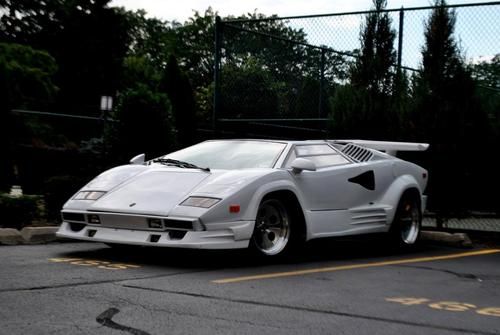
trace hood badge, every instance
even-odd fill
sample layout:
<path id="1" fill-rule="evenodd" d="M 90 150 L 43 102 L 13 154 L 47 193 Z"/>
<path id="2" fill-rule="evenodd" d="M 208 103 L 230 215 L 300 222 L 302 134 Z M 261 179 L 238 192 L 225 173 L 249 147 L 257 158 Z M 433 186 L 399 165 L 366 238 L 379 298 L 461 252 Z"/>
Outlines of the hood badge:
<path id="1" fill-rule="evenodd" d="M 136 205 L 136 203 L 133 203 L 129 204 L 129 207 L 132 207 Z"/>

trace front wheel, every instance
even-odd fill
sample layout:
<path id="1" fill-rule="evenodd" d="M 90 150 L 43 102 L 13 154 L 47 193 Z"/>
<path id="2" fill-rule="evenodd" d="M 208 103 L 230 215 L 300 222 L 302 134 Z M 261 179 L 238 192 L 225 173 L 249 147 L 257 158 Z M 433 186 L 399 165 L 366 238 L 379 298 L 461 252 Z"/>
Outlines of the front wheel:
<path id="1" fill-rule="evenodd" d="M 253 235 L 250 244 L 250 248 L 260 256 L 271 257 L 280 257 L 292 255 L 305 240 L 304 220 L 298 203 L 291 198 L 285 197 L 270 197 L 263 200 L 258 208 Z"/>
<path id="2" fill-rule="evenodd" d="M 391 227 L 390 234 L 393 241 L 396 245 L 403 247 L 407 247 L 415 245 L 417 242 L 420 234 L 422 217 L 420 206 L 418 200 L 413 197 L 406 196 L 401 199 L 396 212 L 394 220 Z"/>

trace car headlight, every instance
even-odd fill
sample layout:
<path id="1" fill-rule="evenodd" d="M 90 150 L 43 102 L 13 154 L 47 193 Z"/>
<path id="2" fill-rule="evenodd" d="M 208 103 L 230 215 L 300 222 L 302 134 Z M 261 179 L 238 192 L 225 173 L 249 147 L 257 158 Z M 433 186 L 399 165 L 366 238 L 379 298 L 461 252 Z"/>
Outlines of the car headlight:
<path id="1" fill-rule="evenodd" d="M 185 206 L 200 207 L 205 208 L 209 208 L 218 203 L 221 199 L 216 198 L 204 197 L 200 197 L 192 196 L 194 197 L 190 197 L 183 201 L 180 205 Z"/>
<path id="2" fill-rule="evenodd" d="M 74 200 L 92 200 L 94 201 L 98 199 L 103 196 L 106 192 L 100 191 L 80 191 L 74 198 Z"/>

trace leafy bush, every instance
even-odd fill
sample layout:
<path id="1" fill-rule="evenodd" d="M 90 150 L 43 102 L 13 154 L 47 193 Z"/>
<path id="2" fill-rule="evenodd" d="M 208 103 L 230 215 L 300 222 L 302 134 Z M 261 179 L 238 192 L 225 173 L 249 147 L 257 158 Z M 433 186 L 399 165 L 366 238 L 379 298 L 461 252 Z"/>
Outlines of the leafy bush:
<path id="1" fill-rule="evenodd" d="M 60 175 L 51 177 L 45 180 L 43 187 L 43 191 L 46 203 L 47 211 L 47 219 L 53 222 L 60 222 L 60 211 L 65 202 L 85 184 L 84 178 L 70 175 Z"/>
<path id="2" fill-rule="evenodd" d="M 43 197 L 36 195 L 24 195 L 17 197 L 11 196 L 8 194 L 0 194 L 0 213 L 2 213 L 2 218 L 0 222 L 0 227 L 21 229 L 30 224 L 35 220 L 43 219 L 44 215 L 44 210 Z"/>

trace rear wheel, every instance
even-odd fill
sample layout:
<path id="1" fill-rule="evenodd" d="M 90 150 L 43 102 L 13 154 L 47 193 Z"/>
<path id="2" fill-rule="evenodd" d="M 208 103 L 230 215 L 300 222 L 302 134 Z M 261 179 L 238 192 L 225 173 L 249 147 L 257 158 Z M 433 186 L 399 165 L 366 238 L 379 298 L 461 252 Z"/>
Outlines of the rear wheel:
<path id="1" fill-rule="evenodd" d="M 397 211 L 390 232 L 393 242 L 399 246 L 406 247 L 415 245 L 417 243 L 420 234 L 422 217 L 419 201 L 414 196 L 410 196 L 403 196 L 399 203 Z"/>
<path id="2" fill-rule="evenodd" d="M 269 198 L 263 200 L 259 207 L 256 219 L 254 231 L 251 242 L 251 247 L 261 255 L 270 257 L 274 257 L 288 254 L 300 243 L 302 237 L 300 222 L 296 213 L 291 209 L 287 201 L 277 198 Z"/>

